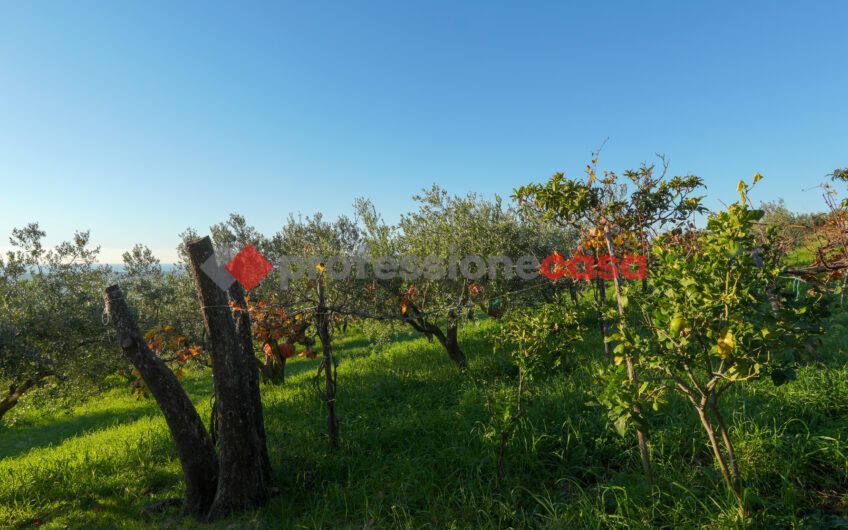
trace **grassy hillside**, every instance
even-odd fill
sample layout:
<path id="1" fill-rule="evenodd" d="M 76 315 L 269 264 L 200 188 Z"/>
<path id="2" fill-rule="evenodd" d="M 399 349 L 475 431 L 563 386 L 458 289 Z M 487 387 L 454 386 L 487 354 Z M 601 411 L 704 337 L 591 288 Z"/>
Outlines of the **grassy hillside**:
<path id="1" fill-rule="evenodd" d="M 623 439 L 608 426 L 603 408 L 593 405 L 593 376 L 602 351 L 598 337 L 588 337 L 559 376 L 531 392 L 526 416 L 509 445 L 507 477 L 496 479 L 496 440 L 491 434 L 484 393 L 508 397 L 513 392 L 515 373 L 505 352 L 493 352 L 487 337 L 493 323 L 466 326 L 460 335 L 471 363 L 467 374 L 455 370 L 439 346 L 405 334 L 384 351 L 374 352 L 363 338 L 354 335 L 340 340 L 339 397 L 342 445 L 336 453 L 327 448 L 325 413 L 310 384 L 318 362 L 299 358 L 289 364 L 287 381 L 281 386 L 262 385 L 269 450 L 274 468 L 274 499 L 265 509 L 214 525 L 223 528 L 255 528 L 516 527 L 733 527 L 739 524 L 735 501 L 725 488 L 697 419 L 683 403 L 674 403 L 652 418 L 651 444 L 658 482 L 653 490 L 644 484 L 633 432 Z M 48 402 L 10 413 L 0 431 L 0 527 L 39 525 L 44 528 L 95 527 L 194 526 L 172 511 L 146 519 L 141 508 L 158 500 L 181 495 L 182 475 L 168 430 L 152 399 L 136 401 L 125 384 L 81 403 L 56 409 Z M 801 368 L 796 382 L 777 388 L 765 380 L 728 394 L 725 403 L 737 405 L 731 429 L 745 479 L 752 526 L 848 527 L 848 372 L 844 318 L 835 320 L 827 341 L 827 368 Z M 208 372 L 193 372 L 185 382 L 203 417 L 209 419 L 211 380 Z"/>

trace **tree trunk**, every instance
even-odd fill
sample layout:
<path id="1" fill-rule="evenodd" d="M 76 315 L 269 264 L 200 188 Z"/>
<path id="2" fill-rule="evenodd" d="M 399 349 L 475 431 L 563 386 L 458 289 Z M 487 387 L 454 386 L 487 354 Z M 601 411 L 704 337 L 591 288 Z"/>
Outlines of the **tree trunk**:
<path id="1" fill-rule="evenodd" d="M 706 415 L 706 411 L 703 403 L 697 410 L 703 426 L 707 434 L 717 462 L 724 478 L 727 484 L 731 489 L 738 502 L 742 504 L 741 492 L 738 488 L 738 483 L 732 477 L 725 460 L 720 450 L 715 432 Z"/>
<path id="2" fill-rule="evenodd" d="M 642 292 L 647 292 L 648 288 L 647 271 L 650 270 L 651 264 L 651 255 L 648 251 L 646 238 L 642 224 L 640 220 L 640 226 L 639 230 L 640 234 L 640 238 L 642 249 L 642 254 L 646 260 L 646 273 L 645 277 L 641 279 L 642 285 Z"/>
<path id="3" fill-rule="evenodd" d="M 275 340 L 266 342 L 267 347 L 271 350 L 272 357 L 265 362 L 255 359 L 259 372 L 262 374 L 263 382 L 269 381 L 273 384 L 278 384 L 284 382 L 286 362 L 288 360 L 282 356 L 279 350 L 279 346 Z"/>
<path id="4" fill-rule="evenodd" d="M 647 441 L 647 436 L 645 432 L 637 426 L 637 436 L 643 468 L 650 483 L 653 483 L 653 477 L 651 461 Z M 613 278 L 615 289 L 619 315 L 621 320 L 620 326 L 622 328 L 626 327 L 625 312 L 620 276 L 620 274 L 616 274 Z M 611 231 L 608 226 L 604 226 L 604 233 L 608 251 L 611 256 L 615 257 L 615 249 Z M 628 379 L 632 385 L 636 383 L 633 359 L 631 355 L 627 354 L 625 360 L 627 367 Z M 634 413 L 641 414 L 641 404 L 635 403 L 632 408 Z"/>
<path id="5" fill-rule="evenodd" d="M 328 435 L 331 448 L 339 448 L 339 426 L 335 411 L 336 389 L 336 367 L 332 352 L 329 328 L 329 313 L 327 313 L 324 286 L 324 280 L 323 275 L 317 279 L 318 303 L 318 310 L 316 314 L 316 326 L 322 346 L 323 356 L 316 377 L 315 386 L 320 396 L 326 403 L 328 414 Z M 320 391 L 320 378 L 323 371 L 325 381 L 325 389 Z"/>
<path id="6" fill-rule="evenodd" d="M 429 341 L 434 335 L 439 342 L 446 350 L 452 362 L 458 367 L 463 368 L 467 366 L 467 359 L 460 347 L 458 343 L 458 324 L 455 318 L 455 312 L 449 312 L 446 333 L 441 330 L 438 325 L 428 322 L 424 317 L 407 320 L 407 323 L 415 330 L 425 334 Z M 408 312 L 414 316 L 421 314 L 413 304 L 408 305 Z"/>
<path id="7" fill-rule="evenodd" d="M 446 333 L 443 333 L 439 327 L 435 325 L 429 325 L 428 329 L 437 339 L 447 352 L 451 361 L 458 367 L 467 367 L 467 359 L 464 353 L 461 349 L 458 343 L 458 327 L 456 323 L 448 323 L 446 329 Z"/>
<path id="8" fill-rule="evenodd" d="M 218 474 L 218 462 L 213 445 L 197 411 L 185 393 L 176 376 L 149 348 L 131 314 L 121 291 L 117 284 L 104 289 L 105 308 L 116 330 L 118 341 L 128 359 L 138 371 L 161 409 L 175 442 L 186 482 L 186 498 L 184 513 L 201 516 L 205 514 L 213 502 Z"/>
<path id="9" fill-rule="evenodd" d="M 609 342 L 606 339 L 610 336 L 609 324 L 607 320 L 603 315 L 603 311 L 606 305 L 606 287 L 605 282 L 602 278 L 598 277 L 596 281 L 599 307 L 598 318 L 599 316 L 599 322 L 602 333 L 602 340 L 605 354 L 608 363 L 612 361 L 611 351 Z"/>
<path id="10" fill-rule="evenodd" d="M 717 399 L 714 394 L 708 405 L 716 419 L 723 442 L 728 455 L 728 460 L 732 481 L 732 485 L 736 491 L 741 492 L 741 475 L 739 470 L 734 448 L 730 439 L 728 430 L 718 407 Z"/>
<path id="11" fill-rule="evenodd" d="M 249 395 L 252 400 L 255 428 L 260 440 L 258 448 L 260 461 L 264 470 L 266 483 L 270 479 L 271 467 L 267 451 L 267 447 L 262 404 L 259 388 L 259 377 L 257 371 L 251 369 L 252 361 L 255 357 L 250 319 L 246 308 L 247 306 L 242 286 L 236 282 L 230 288 L 228 294 L 229 299 L 237 306 L 245 309 L 232 312 L 236 325 L 236 330 L 239 337 L 247 368 Z M 274 345 L 278 360 L 281 358 L 275 341 Z"/>
<path id="12" fill-rule="evenodd" d="M 575 308 L 578 308 L 578 304 L 577 287 L 575 282 L 573 279 L 569 279 L 568 287 L 571 300 Z"/>
<path id="13" fill-rule="evenodd" d="M 7 396 L 0 403 L 0 419 L 10 410 L 17 405 L 20 398 L 29 390 L 43 379 L 51 375 L 56 375 L 52 372 L 39 373 L 33 377 L 26 380 L 21 385 L 15 384 L 12 385 Z"/>
<path id="14" fill-rule="evenodd" d="M 260 429 L 262 421 L 255 364 L 245 353 L 246 333 L 243 324 L 239 325 L 241 332 L 237 331 L 226 293 L 217 286 L 199 267 L 208 259 L 214 259 L 211 239 L 205 237 L 186 243 L 187 249 L 207 332 L 210 339 L 213 377 L 218 418 L 219 473 L 216 494 L 205 520 L 215 520 L 237 512 L 258 508 L 269 501 L 267 453 L 264 436 L 264 428 Z"/>

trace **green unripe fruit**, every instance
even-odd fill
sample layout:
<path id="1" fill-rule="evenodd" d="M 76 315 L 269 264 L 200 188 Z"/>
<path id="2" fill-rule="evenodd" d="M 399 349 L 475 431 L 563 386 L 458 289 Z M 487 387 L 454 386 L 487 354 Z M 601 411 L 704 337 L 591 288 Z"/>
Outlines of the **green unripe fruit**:
<path id="1" fill-rule="evenodd" d="M 680 331 L 683 326 L 684 322 L 684 318 L 680 315 L 676 315 L 670 320 L 669 330 L 672 337 L 679 337 Z"/>

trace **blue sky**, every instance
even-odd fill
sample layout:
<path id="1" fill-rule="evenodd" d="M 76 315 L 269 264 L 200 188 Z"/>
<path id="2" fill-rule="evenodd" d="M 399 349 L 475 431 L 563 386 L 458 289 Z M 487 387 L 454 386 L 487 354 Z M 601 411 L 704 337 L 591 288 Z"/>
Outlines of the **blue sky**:
<path id="1" fill-rule="evenodd" d="M 264 233 L 275 233 L 289 213 L 351 214 L 354 197 L 369 196 L 389 222 L 414 206 L 411 195 L 435 182 L 453 193 L 509 194 L 515 186 L 545 179 L 557 171 L 580 176 L 593 151 L 608 137 L 599 165 L 619 172 L 665 152 L 673 174 L 693 173 L 706 179 L 710 208 L 734 200 L 737 180 L 763 173 L 755 199 L 785 198 L 790 210 L 822 210 L 820 194 L 813 189 L 832 169 L 848 166 L 848 41 L 845 37 L 848 3 L 842 2 L 277 2 L 2 2 L 0 10 L 0 250 L 14 227 L 38 220 L 52 244 L 72 237 L 74 229 L 90 229 L 106 263 L 119 261 L 121 252 L 140 242 L 152 248 L 166 262 L 173 261 L 179 233 L 189 225 L 203 232 L 235 210 Z"/>

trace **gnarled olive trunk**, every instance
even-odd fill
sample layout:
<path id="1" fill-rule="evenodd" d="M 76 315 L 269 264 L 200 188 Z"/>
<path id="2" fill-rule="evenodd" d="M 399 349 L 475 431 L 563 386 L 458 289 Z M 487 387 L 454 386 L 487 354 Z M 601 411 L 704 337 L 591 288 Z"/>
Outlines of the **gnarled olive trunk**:
<path id="1" fill-rule="evenodd" d="M 432 326 L 431 331 L 447 352 L 449 357 L 454 364 L 460 367 L 465 367 L 467 364 L 467 359 L 464 353 L 459 346 L 457 337 L 458 331 L 458 327 L 456 323 L 449 323 L 446 327 L 446 333 L 444 333 L 436 326 Z"/>
<path id="2" fill-rule="evenodd" d="M 198 413 L 181 386 L 175 374 L 165 363 L 150 350 L 129 310 L 120 288 L 115 284 L 104 290 L 106 310 L 116 330 L 118 341 L 126 357 L 138 371 L 161 409 L 175 442 L 186 482 L 186 497 L 184 513 L 201 517 L 205 515 L 213 502 L 218 474 L 218 462 L 214 447 Z"/>
<path id="3" fill-rule="evenodd" d="M 119 343 L 127 357 L 139 372 L 162 410 L 176 444 L 186 482 L 185 513 L 196 515 L 202 520 L 211 521 L 242 511 L 258 508 L 268 502 L 268 485 L 271 470 L 267 452 L 258 378 L 250 328 L 241 286 L 234 286 L 228 293 L 222 290 L 200 269 L 200 265 L 213 256 L 211 241 L 207 237 L 187 243 L 187 248 L 210 344 L 215 394 L 215 421 L 217 428 L 218 454 L 196 410 L 170 368 L 148 348 L 118 286 L 112 286 L 104 290 L 107 311 L 116 329 Z M 232 310 L 228 301 L 233 301 L 240 309 Z"/>
<path id="4" fill-rule="evenodd" d="M 251 369 L 252 365 L 252 360 L 256 358 L 254 352 L 253 340 L 249 315 L 246 310 L 234 312 L 233 317 L 235 319 L 236 329 L 242 349 L 242 353 L 246 367 L 246 377 L 248 381 L 248 392 L 253 406 L 252 417 L 259 440 L 256 450 L 264 471 L 264 480 L 266 488 L 270 477 L 271 468 L 268 456 L 262 404 L 259 388 L 259 377 L 257 372 Z M 247 306 L 242 286 L 236 282 L 229 290 L 228 297 L 238 307 L 246 308 Z M 279 352 L 275 341 L 275 349 L 279 358 Z"/>
<path id="5" fill-rule="evenodd" d="M 215 498 L 206 519 L 213 520 L 238 512 L 260 507 L 268 501 L 269 468 L 258 383 L 258 376 L 255 366 L 252 342 L 242 293 L 239 301 L 240 288 L 231 288 L 229 294 L 242 310 L 236 310 L 235 321 L 233 312 L 229 306 L 229 297 L 199 267 L 209 258 L 215 259 L 211 239 L 205 237 L 190 242 L 186 245 L 207 332 L 210 338 L 213 376 L 218 424 L 219 474 Z M 251 341 L 249 348 L 246 341 Z"/>
<path id="6" fill-rule="evenodd" d="M 430 340 L 435 336 L 441 345 L 445 348 L 451 361 L 458 367 L 467 367 L 467 358 L 459 346 L 457 337 L 458 331 L 458 322 L 454 311 L 448 312 L 448 322 L 446 326 L 446 331 L 444 332 L 434 323 L 429 321 L 415 306 L 410 304 L 407 309 L 409 315 L 413 317 L 405 321 L 414 329 L 422 333 Z"/>

